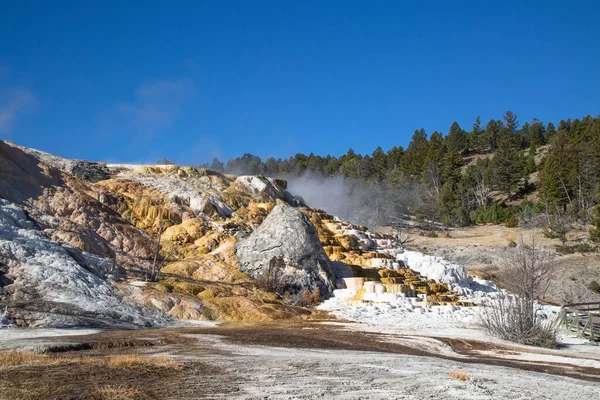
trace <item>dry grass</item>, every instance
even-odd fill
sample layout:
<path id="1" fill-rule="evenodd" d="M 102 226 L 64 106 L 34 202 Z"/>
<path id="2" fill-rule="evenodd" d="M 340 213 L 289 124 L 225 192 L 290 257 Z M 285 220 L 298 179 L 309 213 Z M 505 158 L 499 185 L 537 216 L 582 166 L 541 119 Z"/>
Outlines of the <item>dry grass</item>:
<path id="1" fill-rule="evenodd" d="M 49 365 L 58 363 L 58 358 L 46 356 L 31 352 L 16 352 L 12 351 L 10 352 L 6 352 L 0 353 L 0 371 L 7 370 L 16 367 L 42 364 Z"/>
<path id="2" fill-rule="evenodd" d="M 175 369 L 178 370 L 183 368 L 182 364 L 164 357 L 148 357 L 135 354 L 133 355 L 128 355 L 116 356 L 103 360 L 98 360 L 94 359 L 95 362 L 99 361 L 101 365 L 104 365 L 110 368 L 157 368 Z"/>
<path id="3" fill-rule="evenodd" d="M 453 379 L 462 381 L 464 382 L 471 381 L 471 378 L 467 373 L 459 371 L 453 371 L 449 373 L 448 376 Z"/>
<path id="4" fill-rule="evenodd" d="M 97 388 L 91 392 L 86 394 L 87 398 L 91 399 L 104 400 L 128 400 L 139 399 L 144 397 L 142 392 L 134 387 L 120 386 L 115 386 L 107 385 Z"/>
<path id="5" fill-rule="evenodd" d="M 119 355 L 102 358 L 86 356 L 80 357 L 70 357 L 50 355 L 44 355 L 31 352 L 5 352 L 0 354 L 0 371 L 3 371 L 24 366 L 47 365 L 57 365 L 80 364 L 118 369 L 142 369 L 159 368 L 179 370 L 183 368 L 182 364 L 164 357 L 150 357 L 138 354 Z"/>

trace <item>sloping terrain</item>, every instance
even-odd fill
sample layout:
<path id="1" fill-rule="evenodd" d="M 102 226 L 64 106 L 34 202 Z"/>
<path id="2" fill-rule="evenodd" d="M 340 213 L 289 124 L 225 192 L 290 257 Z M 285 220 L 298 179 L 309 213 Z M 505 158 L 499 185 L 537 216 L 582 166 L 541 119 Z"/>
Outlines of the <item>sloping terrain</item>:
<path id="1" fill-rule="evenodd" d="M 322 312 L 299 306 L 312 304 L 329 295 L 334 288 L 343 286 L 342 277 L 363 276 L 367 279 L 391 279 L 391 283 L 401 280 L 377 272 L 382 269 L 399 268 L 390 237 L 369 233 L 365 228 L 344 224 L 322 211 L 310 208 L 287 191 L 285 181 L 257 176 L 232 176 L 205 169 L 170 165 L 143 166 L 106 164 L 66 159 L 1 140 L 0 145 L 0 290 L 3 322 L 22 326 L 139 325 L 144 326 L 163 325 L 174 319 L 244 321 L 254 321 L 322 316 Z M 253 234 L 278 204 L 291 212 L 272 213 L 270 228 L 262 228 L 268 240 L 260 239 L 261 245 L 284 249 L 258 263 L 251 251 L 244 257 L 245 266 L 240 266 L 236 249 L 247 249 Z M 288 273 L 287 281 L 277 289 L 264 284 L 264 269 L 274 261 Z M 295 277 L 307 276 L 301 285 L 294 281 Z M 295 208 L 305 215 L 295 216 Z M 280 227 L 287 236 L 276 233 Z"/>
<path id="2" fill-rule="evenodd" d="M 68 326 L 113 324 L 158 325 L 168 322 L 171 318 L 232 320 L 285 318 L 311 315 L 308 310 L 283 304 L 281 298 L 257 287 L 254 280 L 239 270 L 234 252 L 235 233 L 251 232 L 263 219 L 279 198 L 294 202 L 294 198 L 276 183 L 262 178 L 227 177 L 207 170 L 173 167 L 137 168 L 110 168 L 103 164 L 65 159 L 0 141 L 0 246 L 1 296 L 5 322 L 25 326 Z M 159 225 L 162 225 L 161 250 L 155 262 L 164 269 L 160 281 L 147 284 L 138 281 L 146 281 L 154 260 Z"/>

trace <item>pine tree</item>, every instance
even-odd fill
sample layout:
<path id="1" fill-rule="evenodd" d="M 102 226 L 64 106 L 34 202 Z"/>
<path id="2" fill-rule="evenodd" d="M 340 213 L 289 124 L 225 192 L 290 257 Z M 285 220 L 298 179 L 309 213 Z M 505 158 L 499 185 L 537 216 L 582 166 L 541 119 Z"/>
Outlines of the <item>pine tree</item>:
<path id="1" fill-rule="evenodd" d="M 517 130 L 519 125 L 517 117 L 517 115 L 511 111 L 507 111 L 503 116 L 504 124 L 506 128 L 511 134 L 515 134 Z"/>
<path id="2" fill-rule="evenodd" d="M 416 179 L 420 177 L 423 170 L 423 160 L 425 159 L 429 145 L 426 133 L 424 129 L 420 129 L 415 131 L 407 149 L 404 153 L 402 160 L 402 169 L 406 174 L 414 179 Z"/>
<path id="3" fill-rule="evenodd" d="M 377 147 L 377 149 L 372 153 L 371 158 L 371 170 L 369 178 L 370 182 L 371 181 L 380 183 L 383 182 L 387 175 L 388 168 L 386 155 L 383 151 L 381 147 Z"/>
<path id="4" fill-rule="evenodd" d="M 485 150 L 484 135 L 484 130 L 481 125 L 481 120 L 479 116 L 477 116 L 474 124 L 470 133 L 468 137 L 469 150 L 479 153 Z"/>
<path id="5" fill-rule="evenodd" d="M 534 146 L 540 146 L 545 144 L 546 134 L 546 130 L 543 123 L 537 119 L 534 118 L 530 127 L 529 132 L 529 145 Z"/>
<path id="6" fill-rule="evenodd" d="M 456 224 L 458 221 L 456 217 L 460 214 L 460 209 L 462 205 L 461 188 L 461 181 L 462 177 L 461 170 L 463 163 L 462 157 L 456 152 L 450 152 L 444 157 L 443 164 L 443 183 L 440 198 L 440 207 L 441 215 L 447 224 Z"/>
<path id="7" fill-rule="evenodd" d="M 568 205 L 572 204 L 573 194 L 573 190 L 568 180 L 569 172 L 574 164 L 572 152 L 568 143 L 568 133 L 564 131 L 555 136 L 550 150 L 544 159 L 542 167 L 540 171 L 540 181 L 539 188 L 540 194 L 549 206 L 551 212 L 558 210 L 565 210 Z"/>
<path id="8" fill-rule="evenodd" d="M 210 169 L 215 171 L 222 172 L 224 171 L 225 167 L 224 163 L 223 163 L 216 157 L 215 157 L 212 162 L 210 168 Z"/>
<path id="9" fill-rule="evenodd" d="M 519 183 L 523 176 L 523 168 L 517 147 L 514 142 L 514 138 L 508 134 L 504 134 L 501 139 L 497 150 L 493 158 L 494 174 L 497 186 L 500 191 L 504 193 L 510 198 L 515 192 Z"/>
<path id="10" fill-rule="evenodd" d="M 545 134 L 545 142 L 549 143 L 556 133 L 556 130 L 554 124 L 551 122 L 550 121 L 547 125 L 546 131 Z"/>
<path id="11" fill-rule="evenodd" d="M 488 148 L 494 151 L 497 149 L 501 132 L 503 128 L 503 123 L 499 120 L 495 120 L 491 119 L 487 124 L 484 132 L 484 136 L 487 143 Z"/>
<path id="12" fill-rule="evenodd" d="M 461 129 L 461 128 L 457 122 L 453 122 L 446 138 L 447 147 L 449 152 L 455 152 L 459 154 L 465 153 L 468 148 L 468 139 L 465 131 Z"/>

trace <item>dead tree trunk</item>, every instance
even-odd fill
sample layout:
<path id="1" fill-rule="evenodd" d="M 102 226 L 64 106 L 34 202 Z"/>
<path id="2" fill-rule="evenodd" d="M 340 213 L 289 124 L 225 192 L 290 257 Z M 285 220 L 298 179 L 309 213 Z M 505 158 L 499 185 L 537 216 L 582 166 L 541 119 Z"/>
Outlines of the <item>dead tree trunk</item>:
<path id="1" fill-rule="evenodd" d="M 159 224 L 159 229 L 156 248 L 150 277 L 149 281 L 158 281 L 158 278 L 157 261 L 160 249 L 160 244 L 162 232 L 163 225 L 163 221 L 161 217 Z"/>

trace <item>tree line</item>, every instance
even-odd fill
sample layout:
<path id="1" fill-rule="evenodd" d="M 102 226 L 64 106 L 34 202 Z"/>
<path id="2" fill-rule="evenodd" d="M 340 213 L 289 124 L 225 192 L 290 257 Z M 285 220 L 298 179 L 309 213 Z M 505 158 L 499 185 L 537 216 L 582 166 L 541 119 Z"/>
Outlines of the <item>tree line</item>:
<path id="1" fill-rule="evenodd" d="M 342 176 L 350 182 L 348 195 L 358 188 L 364 192 L 365 184 L 368 189 L 363 195 L 365 203 L 372 211 L 373 223 L 389 223 L 402 214 L 409 214 L 425 220 L 433 220 L 449 225 L 467 225 L 475 223 L 502 222 L 513 226 L 536 215 L 543 215 L 549 221 L 568 218 L 581 222 L 600 223 L 600 212 L 594 212 L 599 201 L 598 180 L 600 176 L 600 118 L 589 116 L 579 119 L 561 120 L 556 127 L 552 122 L 545 123 L 537 119 L 520 124 L 515 113 L 508 111 L 499 119 L 492 119 L 484 125 L 478 116 L 470 129 L 464 129 L 455 121 L 446 134 L 436 131 L 428 135 L 423 128 L 416 130 L 406 148 L 395 146 L 385 153 L 380 146 L 370 154 L 361 155 L 350 149 L 341 157 L 298 154 L 284 159 L 270 157 L 265 160 L 248 153 L 223 163 L 216 158 L 205 167 L 225 172 L 293 177 L 308 174 L 323 178 Z M 600 240 L 600 229 L 596 236 Z"/>

